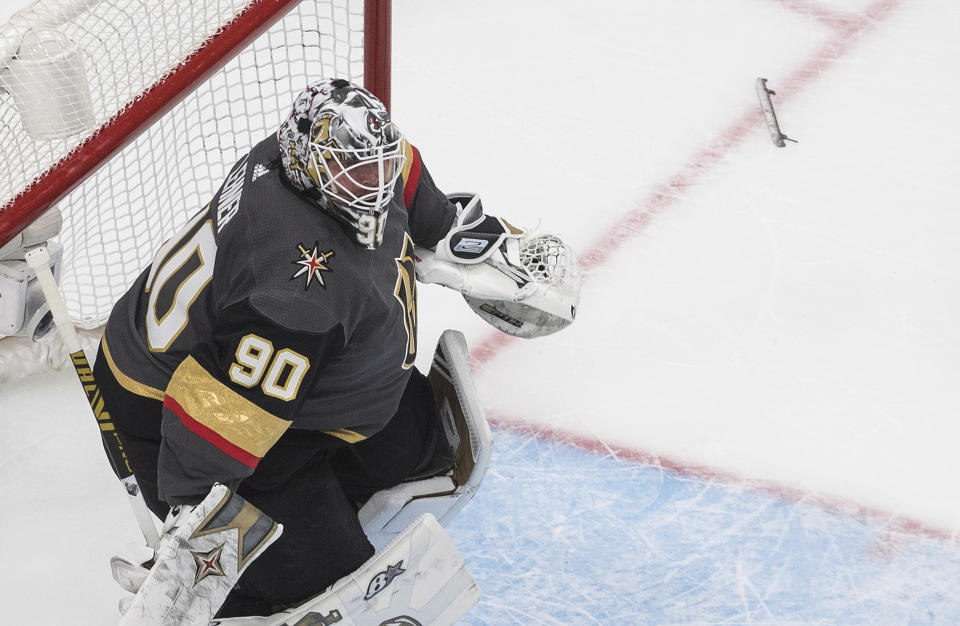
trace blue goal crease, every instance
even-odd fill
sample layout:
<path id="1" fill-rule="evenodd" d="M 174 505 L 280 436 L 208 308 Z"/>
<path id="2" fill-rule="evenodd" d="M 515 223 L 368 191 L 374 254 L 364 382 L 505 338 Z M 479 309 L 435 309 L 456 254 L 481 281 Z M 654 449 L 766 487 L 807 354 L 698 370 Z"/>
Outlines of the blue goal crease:
<path id="1" fill-rule="evenodd" d="M 448 528 L 484 595 L 462 624 L 950 624 L 960 624 L 960 549 L 941 539 L 896 532 L 882 521 L 859 518 L 746 489 L 683 476 L 658 467 L 616 459 L 526 435 L 498 430 L 491 466 L 477 495 Z"/>

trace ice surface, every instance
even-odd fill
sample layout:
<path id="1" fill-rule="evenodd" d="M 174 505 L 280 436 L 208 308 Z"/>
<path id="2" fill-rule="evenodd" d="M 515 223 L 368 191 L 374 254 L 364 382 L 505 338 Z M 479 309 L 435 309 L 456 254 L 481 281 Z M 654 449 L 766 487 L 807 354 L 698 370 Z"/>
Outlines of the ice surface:
<path id="1" fill-rule="evenodd" d="M 936 539 L 905 533 L 880 520 L 866 520 L 801 503 L 792 503 L 742 487 L 683 476 L 671 470 L 590 453 L 564 443 L 497 430 L 494 459 L 482 490 L 450 529 L 484 594 L 464 624 L 888 624 L 960 624 L 960 550 Z"/>
<path id="2" fill-rule="evenodd" d="M 527 424 L 538 437 L 499 429 L 492 467 L 480 492 L 450 529 L 485 593 L 468 624 L 960 624 L 958 537 L 960 530 L 960 331 L 958 161 L 953 144 L 960 133 L 960 7 L 952 0 L 813 2 L 793 0 L 594 2 L 419 0 L 394 3 L 394 114 L 444 190 L 479 190 L 489 211 L 562 233 L 583 255 L 588 274 L 578 323 L 555 336 L 527 342 L 495 340 L 457 295 L 430 286 L 420 289 L 421 346 L 432 346 L 444 327 L 462 327 L 474 352 L 478 385 L 487 408 L 505 424 Z M 117 544 L 138 534 L 102 456 L 92 420 L 72 373 L 0 388 L 1 611 L 5 623 L 25 623 L 42 602 L 48 623 L 111 624 L 117 614 L 106 560 Z M 777 150 L 766 135 L 753 86 L 756 76 L 768 78 L 783 131 L 801 142 Z"/>

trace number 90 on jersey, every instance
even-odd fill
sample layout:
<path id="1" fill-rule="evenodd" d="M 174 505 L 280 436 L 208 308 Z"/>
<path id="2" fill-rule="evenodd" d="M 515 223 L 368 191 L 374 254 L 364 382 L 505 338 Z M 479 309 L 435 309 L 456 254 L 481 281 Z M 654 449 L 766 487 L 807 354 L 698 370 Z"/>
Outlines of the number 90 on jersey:
<path id="1" fill-rule="evenodd" d="M 248 334 L 242 338 L 236 351 L 235 358 L 228 371 L 231 381 L 244 387 L 253 388 L 259 384 L 264 394 L 285 401 L 290 401 L 296 397 L 304 377 L 310 366 L 309 360 L 304 356 L 287 348 L 275 350 L 271 341 L 254 334 Z"/>

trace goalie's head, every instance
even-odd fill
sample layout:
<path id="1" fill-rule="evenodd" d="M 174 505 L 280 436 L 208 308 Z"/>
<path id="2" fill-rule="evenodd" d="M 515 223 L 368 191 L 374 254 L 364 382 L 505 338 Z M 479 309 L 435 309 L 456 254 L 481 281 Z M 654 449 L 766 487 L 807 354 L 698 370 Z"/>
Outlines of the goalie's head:
<path id="1" fill-rule="evenodd" d="M 392 122 L 384 105 L 368 91 L 343 79 L 328 79 L 311 84 L 296 98 L 292 111 L 278 132 L 283 170 L 288 181 L 322 208 L 345 224 L 356 235 L 357 242 L 373 250 L 381 243 L 389 205 L 404 164 L 405 153 L 402 135 Z"/>

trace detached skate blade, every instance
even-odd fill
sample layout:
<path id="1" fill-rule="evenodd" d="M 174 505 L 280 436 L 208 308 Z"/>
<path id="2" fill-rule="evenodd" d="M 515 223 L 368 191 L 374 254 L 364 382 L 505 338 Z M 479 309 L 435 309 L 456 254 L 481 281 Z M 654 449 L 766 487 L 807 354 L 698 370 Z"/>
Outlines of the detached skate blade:
<path id="1" fill-rule="evenodd" d="M 755 84 L 761 106 L 772 142 L 778 147 L 785 147 L 785 141 L 797 142 L 782 133 L 773 106 L 770 95 L 775 95 L 775 91 L 769 90 L 766 86 L 766 79 L 762 78 L 757 78 Z"/>

